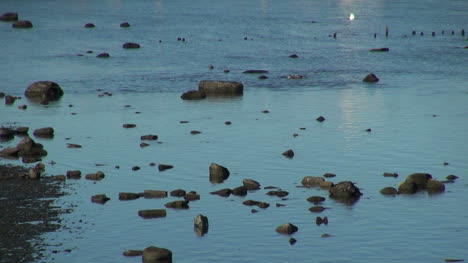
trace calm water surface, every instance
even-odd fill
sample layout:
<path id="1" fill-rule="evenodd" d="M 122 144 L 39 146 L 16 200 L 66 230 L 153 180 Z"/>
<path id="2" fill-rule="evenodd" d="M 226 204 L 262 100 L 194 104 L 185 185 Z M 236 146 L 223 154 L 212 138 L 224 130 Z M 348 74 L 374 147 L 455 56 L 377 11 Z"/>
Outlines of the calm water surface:
<path id="1" fill-rule="evenodd" d="M 37 80 L 55 80 L 65 91 L 64 98 L 46 107 L 21 99 L 12 106 L 0 106 L 0 124 L 5 125 L 28 126 L 32 129 L 53 126 L 57 134 L 52 140 L 37 139 L 49 153 L 45 159 L 47 175 L 63 174 L 68 170 L 80 169 L 84 174 L 102 170 L 107 178 L 97 183 L 85 180 L 65 182 L 72 193 L 56 203 L 66 208 L 73 206 L 74 212 L 63 217 L 67 228 L 43 237 L 51 245 L 48 262 L 141 262 L 141 257 L 125 258 L 120 254 L 127 249 L 141 249 L 153 245 L 172 249 L 175 262 L 443 262 L 445 258 L 468 259 L 468 180 L 466 176 L 468 169 L 468 59 L 466 35 L 461 36 L 460 29 L 468 30 L 468 2 L 463 0 L 439 1 L 371 1 L 367 0 L 299 1 L 163 1 L 24 1 L 2 0 L 0 12 L 18 11 L 21 19 L 32 20 L 34 29 L 14 30 L 9 23 L 0 23 L 0 92 L 21 96 L 28 85 Z M 304 176 L 320 176 L 327 172 L 338 174 L 332 182 L 354 181 L 364 194 L 352 207 L 328 199 L 323 203 L 328 209 L 320 214 L 329 218 L 329 225 L 318 226 L 306 198 L 313 195 L 329 196 L 325 190 L 297 188 Z M 138 210 L 161 208 L 174 198 L 118 201 L 118 192 L 141 192 L 148 189 L 173 190 L 180 188 L 197 191 L 202 200 L 191 202 L 187 211 L 168 210 L 167 218 L 144 220 L 137 216 Z M 379 194 L 380 188 L 397 185 L 413 172 L 425 172 L 440 180 L 452 173 L 460 177 L 455 183 L 447 184 L 445 193 L 438 195 L 420 193 L 410 196 L 387 197 Z M 179 98 L 183 91 L 197 88 L 198 82 L 205 79 L 241 81 L 245 87 L 243 98 L 184 101 Z M 240 186 L 244 178 L 257 179 L 263 186 L 274 185 L 290 192 L 287 201 L 265 195 L 266 190 L 251 192 L 245 198 L 211 196 L 209 191 Z M 224 184 L 212 185 L 208 179 L 208 166 L 213 162 L 226 166 L 232 174 Z M 201 213 L 209 217 L 209 234 L 199 238 L 193 231 L 193 218 Z M 299 241 L 291 247 L 288 236 L 278 235 L 273 229 L 288 221 L 300 227 L 293 237 Z M 248 199 L 270 202 L 271 206 L 254 214 L 242 202 Z M 140 135 L 157 134 L 161 143 L 151 142 L 149 147 L 140 148 Z M 246 69 L 269 69 L 268 80 L 259 80 L 256 75 L 241 74 Z M 104 205 L 90 203 L 90 196 L 104 192 L 112 199 Z M 360 81 L 370 71 L 381 77 L 378 84 L 365 84 Z M 173 164 L 175 168 L 161 173 L 150 164 Z M 126 42 L 139 42 L 140 50 L 125 50 L 120 47 Z M 389 53 L 370 53 L 369 48 L 390 47 Z M 296 152 L 293 159 L 284 158 L 281 153 L 290 148 Z M 382 177 L 383 172 L 400 173 L 398 179 Z M 289 74 L 302 74 L 305 79 L 295 80 L 284 78 Z M 110 52 L 110 59 L 96 59 L 96 53 Z M 67 149 L 67 142 L 83 145 L 82 149 Z M 122 129 L 123 123 L 136 123 L 135 129 Z M 18 143 L 16 139 L 0 145 L 7 148 Z M 82 27 L 89 21 L 97 25 L 93 30 Z M 126 20 L 132 25 L 127 30 L 118 26 Z M 112 92 L 112 97 L 97 97 L 103 91 Z M 23 103 L 29 104 L 26 112 L 16 108 Z M 314 120 L 321 115 L 328 119 L 321 124 Z M 347 20 L 350 13 L 357 15 L 354 21 Z M 190 135 L 191 130 L 203 131 L 198 135 Z M 142 167 L 138 172 L 130 170 L 135 165 Z M 320 238 L 323 233 L 332 234 L 331 238 Z M 293 53 L 300 55 L 297 59 L 288 58 Z M 391 35 L 384 37 L 386 25 Z"/>

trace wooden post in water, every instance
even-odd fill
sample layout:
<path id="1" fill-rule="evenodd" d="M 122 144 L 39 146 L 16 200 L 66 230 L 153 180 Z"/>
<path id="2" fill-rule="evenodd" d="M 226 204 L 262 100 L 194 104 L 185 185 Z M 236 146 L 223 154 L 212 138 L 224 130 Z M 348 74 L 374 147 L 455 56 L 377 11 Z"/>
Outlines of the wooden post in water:
<path id="1" fill-rule="evenodd" d="M 461 34 L 463 36 L 465 36 L 465 31 L 466 30 L 462 29 Z"/>
<path id="2" fill-rule="evenodd" d="M 387 25 L 386 27 L 385 35 L 387 38 L 389 34 L 389 30 Z"/>

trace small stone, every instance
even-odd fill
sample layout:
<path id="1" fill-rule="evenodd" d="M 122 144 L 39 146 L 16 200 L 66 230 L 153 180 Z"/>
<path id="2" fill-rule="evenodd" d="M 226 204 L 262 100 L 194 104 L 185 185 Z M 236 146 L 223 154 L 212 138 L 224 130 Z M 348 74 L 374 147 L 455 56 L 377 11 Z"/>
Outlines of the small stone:
<path id="1" fill-rule="evenodd" d="M 94 203 L 104 204 L 105 203 L 111 199 L 109 198 L 104 194 L 97 194 L 99 195 L 95 195 L 91 197 L 91 201 Z"/>
<path id="2" fill-rule="evenodd" d="M 374 48 L 376 49 L 371 49 L 370 52 L 388 52 L 389 50 L 389 48 Z"/>
<path id="3" fill-rule="evenodd" d="M 140 48 L 140 45 L 138 43 L 128 42 L 126 43 L 124 43 L 122 47 L 125 49 L 136 49 Z"/>
<path id="4" fill-rule="evenodd" d="M 369 73 L 363 80 L 363 82 L 374 83 L 378 82 L 379 80 L 379 79 L 375 74 L 371 73 Z"/>
<path id="5" fill-rule="evenodd" d="M 314 206 L 310 208 L 309 207 L 309 211 L 317 213 L 323 212 L 326 208 L 322 206 Z"/>
<path id="6" fill-rule="evenodd" d="M 392 177 L 397 178 L 398 177 L 398 173 L 387 173 L 387 172 L 382 175 L 385 177 Z"/>
<path id="7" fill-rule="evenodd" d="M 158 138 L 158 136 L 156 135 L 144 135 L 139 138 L 142 140 L 157 140 Z"/>
<path id="8" fill-rule="evenodd" d="M 120 24 L 120 27 L 126 28 L 130 27 L 130 24 L 128 22 L 124 22 Z"/>
<path id="9" fill-rule="evenodd" d="M 96 26 L 92 23 L 88 23 L 83 26 L 86 28 L 93 28 Z"/>
<path id="10" fill-rule="evenodd" d="M 285 205 L 280 203 L 276 203 L 276 207 L 283 207 L 287 205 Z"/>
<path id="11" fill-rule="evenodd" d="M 184 198 L 185 201 L 191 201 L 200 200 L 200 195 L 198 194 L 194 191 L 191 191 L 185 195 Z"/>
<path id="12" fill-rule="evenodd" d="M 380 192 L 381 194 L 386 195 L 395 195 L 399 192 L 398 191 L 396 188 L 392 187 L 386 187 L 380 190 Z"/>
<path id="13" fill-rule="evenodd" d="M 267 79 L 269 78 L 265 75 L 262 75 L 257 78 L 259 79 Z"/>
<path id="14" fill-rule="evenodd" d="M 448 175 L 446 178 L 446 179 L 451 180 L 452 180 L 452 181 L 457 179 L 458 177 L 459 176 L 452 175 Z"/>
<path id="15" fill-rule="evenodd" d="M 322 234 L 321 237 L 324 238 L 328 238 L 333 236 L 330 234 Z"/>
<path id="16" fill-rule="evenodd" d="M 140 168 L 139 166 L 133 166 L 132 169 L 133 171 L 137 171 L 141 169 Z"/>
<path id="17" fill-rule="evenodd" d="M 322 202 L 326 200 L 326 198 L 319 196 L 312 196 L 308 198 L 307 197 L 307 201 L 312 203 L 317 204 Z"/>
<path id="18" fill-rule="evenodd" d="M 109 58 L 110 56 L 110 54 L 108 53 L 103 52 L 105 53 L 101 53 L 96 56 L 98 58 Z"/>
<path id="19" fill-rule="evenodd" d="M 105 175 L 103 172 L 98 171 L 98 172 L 90 174 L 88 174 L 84 177 L 88 180 L 100 181 L 100 180 L 104 179 Z"/>
<path id="20" fill-rule="evenodd" d="M 257 182 L 257 181 L 250 179 L 244 179 L 243 181 L 243 185 L 245 186 L 247 190 L 256 190 L 260 189 L 260 183 Z"/>
<path id="21" fill-rule="evenodd" d="M 140 194 L 135 193 L 121 192 L 119 194 L 119 200 L 124 201 L 139 199 L 140 198 Z"/>
<path id="22" fill-rule="evenodd" d="M 297 54 L 293 54 L 288 57 L 292 58 L 298 58 L 298 55 Z"/>
<path id="23" fill-rule="evenodd" d="M 445 259 L 445 262 L 462 262 L 465 260 L 463 259 Z"/>
<path id="24" fill-rule="evenodd" d="M 189 204 L 188 206 L 189 201 L 183 200 L 178 200 L 176 201 L 170 202 L 165 204 L 165 207 L 169 208 L 180 209 L 189 209 Z"/>
<path id="25" fill-rule="evenodd" d="M 251 209 L 251 213 L 258 213 L 258 210 L 254 209 Z"/>
<path id="26" fill-rule="evenodd" d="M 71 171 L 67 171 L 66 176 L 69 179 L 80 179 L 81 177 L 81 171 L 77 170 L 69 170 Z"/>
<path id="27" fill-rule="evenodd" d="M 77 144 L 69 143 L 67 143 L 67 148 L 82 148 L 82 146 Z"/>
<path id="28" fill-rule="evenodd" d="M 290 245 L 293 245 L 298 241 L 294 238 L 290 238 L 289 241 Z"/>
<path id="29" fill-rule="evenodd" d="M 33 26 L 32 22 L 28 20 L 19 20 L 12 24 L 12 27 L 15 28 L 32 28 Z"/>
<path id="30" fill-rule="evenodd" d="M 170 192 L 170 194 L 171 196 L 176 197 L 184 197 L 186 195 L 186 191 L 182 189 L 177 189 Z"/>
<path id="31" fill-rule="evenodd" d="M 330 173 L 325 173 L 323 176 L 323 177 L 328 178 L 336 177 L 336 174 Z"/>
<path id="32" fill-rule="evenodd" d="M 231 195 L 232 191 L 232 190 L 228 188 L 226 188 L 212 192 L 209 193 L 213 195 L 218 195 L 224 197 L 229 197 Z"/>
<path id="33" fill-rule="evenodd" d="M 270 191 L 266 193 L 267 195 L 280 197 L 281 198 L 286 196 L 290 193 L 289 192 L 280 190 L 276 191 Z"/>
<path id="34" fill-rule="evenodd" d="M 201 131 L 193 130 L 190 132 L 193 136 L 194 135 L 202 133 Z"/>
<path id="35" fill-rule="evenodd" d="M 135 128 L 136 126 L 136 124 L 123 124 L 123 126 L 122 124 L 123 128 Z"/>
<path id="36" fill-rule="evenodd" d="M 18 109 L 22 110 L 26 110 L 27 109 L 27 105 L 21 105 L 17 107 L 19 108 Z"/>
<path id="37" fill-rule="evenodd" d="M 285 224 L 281 225 L 276 228 L 276 232 L 277 232 L 281 234 L 290 235 L 298 231 L 298 227 L 290 223 Z"/>
<path id="38" fill-rule="evenodd" d="M 141 144 L 140 142 L 140 146 L 141 148 L 148 147 L 150 144 L 142 142 Z"/>
<path id="39" fill-rule="evenodd" d="M 294 151 L 292 149 L 288 149 L 288 150 L 282 153 L 282 155 L 283 155 L 289 158 L 293 158 L 294 156 Z"/>
<path id="40" fill-rule="evenodd" d="M 323 116 L 319 116 L 318 118 L 315 119 L 319 122 L 322 122 L 326 120 Z"/>
<path id="41" fill-rule="evenodd" d="M 269 113 L 269 110 L 263 110 L 262 113 Z"/>
<path id="42" fill-rule="evenodd" d="M 241 186 L 237 187 L 233 189 L 232 190 L 232 194 L 238 196 L 246 196 L 247 194 L 247 188 L 244 186 Z"/>
<path id="43" fill-rule="evenodd" d="M 231 121 L 227 121 L 226 120 L 225 125 L 231 125 L 232 124 Z"/>
<path id="44" fill-rule="evenodd" d="M 164 171 L 170 169 L 174 168 L 173 167 L 173 165 L 163 164 L 159 164 L 158 166 L 158 170 L 160 171 Z"/>

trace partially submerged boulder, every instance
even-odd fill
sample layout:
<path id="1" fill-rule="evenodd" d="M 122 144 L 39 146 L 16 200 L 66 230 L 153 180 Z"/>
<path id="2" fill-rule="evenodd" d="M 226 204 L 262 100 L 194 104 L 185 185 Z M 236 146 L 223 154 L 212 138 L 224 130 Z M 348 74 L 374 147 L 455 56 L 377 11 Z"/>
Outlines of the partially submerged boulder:
<path id="1" fill-rule="evenodd" d="M 200 214 L 196 216 L 194 220 L 194 229 L 196 233 L 200 236 L 202 236 L 208 232 L 209 226 L 208 218 L 205 216 L 201 214 Z"/>
<path id="2" fill-rule="evenodd" d="M 229 177 L 230 173 L 228 169 L 222 166 L 215 163 L 212 163 L 209 168 L 209 179 L 211 183 L 221 183 Z"/>
<path id="3" fill-rule="evenodd" d="M 62 89 L 61 88 L 56 82 L 48 81 L 37 81 L 28 86 L 28 87 L 25 92 L 25 96 L 28 98 L 33 99 L 38 99 L 43 100 L 45 99 L 51 101 L 58 100 L 64 94 Z"/>
<path id="4" fill-rule="evenodd" d="M 104 204 L 111 199 L 109 198 L 104 194 L 97 194 L 99 195 L 95 195 L 91 197 L 91 201 L 94 203 Z"/>
<path id="5" fill-rule="evenodd" d="M 279 226 L 276 228 L 276 232 L 280 233 L 281 234 L 290 235 L 298 231 L 298 227 L 294 225 L 291 223 L 286 223 L 288 224 L 283 224 Z"/>
<path id="6" fill-rule="evenodd" d="M 125 49 L 136 49 L 140 48 L 140 45 L 138 43 L 128 42 L 126 43 L 124 43 L 122 47 Z"/>
<path id="7" fill-rule="evenodd" d="M 255 190 L 260 189 L 260 183 L 254 180 L 250 179 L 244 179 L 243 182 L 244 188 L 245 186 L 247 190 Z"/>
<path id="8" fill-rule="evenodd" d="M 146 219 L 147 218 L 155 218 L 166 217 L 167 213 L 165 209 L 152 209 L 148 210 L 140 210 L 138 213 L 139 216 Z"/>
<path id="9" fill-rule="evenodd" d="M 19 20 L 12 24 L 12 27 L 15 28 L 32 28 L 33 26 L 32 22 L 28 20 Z"/>
<path id="10" fill-rule="evenodd" d="M 381 194 L 386 195 L 395 195 L 399 192 L 398 191 L 396 188 L 392 187 L 386 187 L 380 190 L 380 192 Z"/>
<path id="11" fill-rule="evenodd" d="M 191 90 L 182 94 L 181 97 L 184 100 L 196 100 L 205 99 L 206 97 L 206 96 L 205 92 L 197 90 Z"/>
<path id="12" fill-rule="evenodd" d="M 348 181 L 344 181 L 332 186 L 329 190 L 329 196 L 330 198 L 350 204 L 353 203 L 359 199 L 362 194 L 359 189 L 352 182 Z"/>
<path id="13" fill-rule="evenodd" d="M 218 195 L 224 197 L 229 197 L 231 195 L 232 191 L 232 190 L 228 188 L 223 188 L 225 189 L 222 189 L 215 191 L 209 193 L 213 195 Z"/>
<path id="14" fill-rule="evenodd" d="M 289 149 L 287 150 L 281 154 L 289 158 L 293 158 L 294 156 L 294 151 L 291 149 Z"/>
<path id="15" fill-rule="evenodd" d="M 172 252 L 168 249 L 151 246 L 152 247 L 148 247 L 143 250 L 142 261 L 144 263 L 163 263 L 161 262 L 168 263 L 172 263 Z"/>
<path id="16" fill-rule="evenodd" d="M 17 21 L 18 19 L 18 13 L 14 12 L 8 12 L 6 13 L 5 13 L 0 16 L 0 20 L 3 21 Z"/>
<path id="17" fill-rule="evenodd" d="M 243 88 L 244 88 L 243 84 L 239 82 L 229 81 L 218 81 L 204 80 L 199 82 L 199 90 L 200 92 L 204 92 L 207 96 L 242 96 L 243 94 Z"/>
<path id="18" fill-rule="evenodd" d="M 45 127 L 43 128 L 39 128 L 35 130 L 34 129 L 33 135 L 40 138 L 53 138 L 54 136 L 54 129 L 51 127 Z"/>
<path id="19" fill-rule="evenodd" d="M 370 52 L 388 52 L 389 50 L 390 49 L 385 47 L 383 48 L 375 48 L 370 50 Z"/>
<path id="20" fill-rule="evenodd" d="M 305 176 L 301 182 L 303 186 L 308 187 L 320 186 L 320 183 L 324 182 L 326 180 L 322 177 L 306 176 Z"/>
<path id="21" fill-rule="evenodd" d="M 369 73 L 363 80 L 363 82 L 374 83 L 378 82 L 379 80 L 379 78 L 373 73 Z"/>

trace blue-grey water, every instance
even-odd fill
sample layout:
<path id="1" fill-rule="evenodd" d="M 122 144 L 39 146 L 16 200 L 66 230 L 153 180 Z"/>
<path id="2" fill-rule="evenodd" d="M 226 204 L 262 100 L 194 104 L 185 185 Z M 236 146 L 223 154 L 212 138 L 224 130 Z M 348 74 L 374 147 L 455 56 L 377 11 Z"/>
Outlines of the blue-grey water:
<path id="1" fill-rule="evenodd" d="M 467 35 L 461 36 L 461 29 L 468 30 L 468 0 L 416 0 L 412 1 L 360 0 L 301 1 L 249 0 L 232 1 L 92 0 L 65 1 L 1 0 L 0 12 L 17 11 L 21 19 L 32 20 L 33 29 L 13 29 L 10 23 L 0 22 L 0 91 L 20 97 L 33 81 L 51 80 L 60 84 L 65 93 L 63 98 L 47 107 L 21 99 L 12 106 L 0 105 L 0 124 L 6 126 L 55 127 L 55 138 L 47 140 L 36 138 L 49 153 L 44 159 L 47 175 L 65 174 L 67 170 L 79 169 L 85 174 L 102 170 L 106 179 L 96 183 L 82 179 L 65 183 L 70 194 L 56 203 L 65 208 L 73 207 L 74 212 L 63 216 L 64 229 L 45 235 L 43 242 L 50 244 L 45 262 L 141 262 L 141 257 L 125 258 L 121 252 L 153 245 L 172 249 L 174 262 L 440 262 L 447 258 L 468 259 L 468 146 L 468 48 Z M 311 213 L 306 198 L 313 195 L 329 196 L 326 190 L 298 188 L 303 176 L 320 176 L 327 172 L 336 173 L 333 182 L 354 181 L 364 194 L 352 207 L 327 199 L 323 205 L 329 208 L 320 214 Z M 173 190 L 178 188 L 197 191 L 202 199 L 190 203 L 190 209 L 183 211 L 169 210 L 166 218 L 144 220 L 137 215 L 138 210 L 161 208 L 173 198 L 118 201 L 118 192 L 141 192 L 148 189 Z M 459 176 L 455 183 L 447 184 L 445 193 L 431 196 L 424 192 L 413 195 L 383 196 L 378 191 L 384 187 L 397 185 L 413 172 L 425 172 L 440 180 L 451 174 Z M 243 97 L 236 99 L 209 99 L 198 101 L 183 101 L 178 97 L 185 91 L 198 88 L 198 81 L 206 79 L 241 81 L 245 87 Z M 265 195 L 266 190 L 251 192 L 245 198 L 212 196 L 209 191 L 240 186 L 244 177 L 256 180 L 264 186 L 277 186 L 291 193 L 286 200 Z M 208 167 L 214 161 L 231 170 L 231 177 L 222 185 L 212 185 L 208 179 Z M 289 245 L 289 237 L 275 233 L 276 226 L 289 222 L 298 225 L 297 244 Z M 209 217 L 209 233 L 200 238 L 193 232 L 193 218 L 200 213 Z M 270 202 L 271 206 L 254 214 L 242 202 L 248 199 Z M 140 148 L 140 135 L 157 134 L 161 143 L 151 142 L 149 147 Z M 241 74 L 246 69 L 268 69 L 268 80 L 259 80 L 257 75 Z M 90 203 L 91 196 L 102 192 L 112 199 L 104 205 Z M 363 84 L 362 79 L 371 71 L 381 79 L 377 84 Z M 123 50 L 124 42 L 138 42 L 142 47 L 137 50 Z M 159 172 L 152 164 L 173 164 L 175 169 Z M 317 215 L 329 217 L 329 224 L 317 226 L 314 221 Z M 292 160 L 280 154 L 291 147 L 296 153 Z M 368 52 L 373 48 L 390 47 L 387 53 Z M 397 172 L 398 178 L 383 178 L 383 172 Z M 302 74 L 304 79 L 286 79 L 287 74 Z M 137 124 L 135 129 L 122 129 L 124 122 Z M 109 52 L 110 59 L 95 58 L 100 52 Z M 5 147 L 17 145 L 19 139 L 0 144 Z M 81 144 L 81 149 L 68 149 L 67 143 Z M 92 30 L 82 27 L 90 21 L 96 25 Z M 131 28 L 120 28 L 118 24 L 128 21 Z M 314 120 L 321 115 L 327 119 L 322 124 Z M 20 104 L 28 104 L 27 110 L 17 109 Z M 111 92 L 112 96 L 97 97 L 104 92 Z M 356 20 L 348 20 L 350 13 L 355 13 Z M 190 130 L 200 130 L 201 134 L 191 135 Z M 142 167 L 140 171 L 131 171 L 135 165 Z M 0 163 L 20 163 L 1 159 Z M 295 53 L 299 58 L 288 58 Z M 326 233 L 333 237 L 321 238 Z"/>

